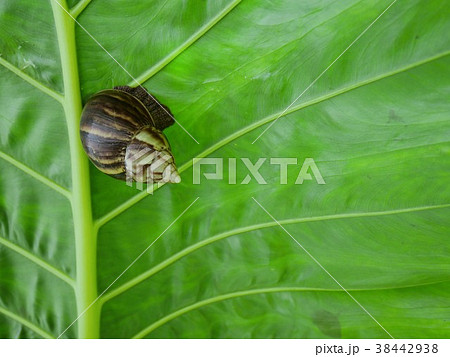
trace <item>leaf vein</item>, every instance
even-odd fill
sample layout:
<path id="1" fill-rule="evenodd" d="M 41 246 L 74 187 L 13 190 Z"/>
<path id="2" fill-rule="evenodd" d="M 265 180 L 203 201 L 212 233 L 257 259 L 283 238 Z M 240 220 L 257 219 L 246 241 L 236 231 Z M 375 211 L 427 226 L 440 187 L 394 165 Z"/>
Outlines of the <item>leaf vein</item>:
<path id="1" fill-rule="evenodd" d="M 106 294 L 101 299 L 102 304 L 115 297 L 123 293 L 142 282 L 188 255 L 208 245 L 229 237 L 245 233 L 262 229 L 278 226 L 277 222 L 270 221 L 268 222 L 239 228 L 222 233 L 206 239 L 187 247 L 163 261 L 157 265 L 132 279 Z M 390 215 L 424 211 L 428 210 L 449 208 L 450 204 L 440 204 L 442 205 L 425 206 L 385 211 L 364 212 L 340 214 L 321 216 L 295 218 L 282 220 L 278 221 L 282 225 L 295 224 L 309 222 L 314 222 L 341 219 L 384 216 Z"/>
<path id="2" fill-rule="evenodd" d="M 0 152 L 0 157 L 9 163 L 47 186 L 71 200 L 71 192 L 65 188 L 56 183 L 52 180 L 40 174 L 34 170 L 22 163 L 18 161 L 12 157 L 1 151 Z"/>
<path id="3" fill-rule="evenodd" d="M 48 95 L 57 101 L 61 104 L 63 103 L 64 99 L 63 95 L 60 94 L 46 86 L 30 76 L 25 73 L 4 59 L 0 57 L 0 64 L 15 74 L 19 77 L 33 86 L 42 92 Z"/>
<path id="4" fill-rule="evenodd" d="M 301 103 L 293 106 L 287 111 L 283 113 L 282 111 L 275 113 L 252 124 L 237 131 L 231 135 L 219 141 L 196 156 L 198 158 L 203 158 L 221 148 L 227 144 L 264 125 L 278 118 L 280 114 L 284 113 L 280 118 L 300 110 L 346 93 L 359 88 L 415 68 L 428 63 L 450 55 L 450 50 L 407 66 L 375 77 L 335 91 L 306 102 Z M 134 196 L 112 210 L 96 221 L 97 228 L 99 228 L 148 196 L 148 193 L 144 191 Z M 192 166 L 192 159 L 179 167 L 180 174 L 188 169 Z M 156 190 L 165 185 L 160 185 L 153 188 L 153 192 Z"/>
<path id="5" fill-rule="evenodd" d="M 77 18 L 85 9 L 91 2 L 93 0 L 81 0 L 69 11 L 71 15 L 75 18 Z"/>
<path id="6" fill-rule="evenodd" d="M 56 337 L 52 335 L 48 332 L 42 329 L 28 320 L 20 316 L 5 308 L 0 306 L 0 313 L 14 320 L 27 327 L 36 333 L 45 338 L 50 339 L 55 339 Z"/>
<path id="7" fill-rule="evenodd" d="M 220 295 L 197 302 L 175 311 L 158 320 L 140 331 L 131 338 L 135 339 L 142 338 L 161 326 L 182 315 L 192 311 L 214 303 L 222 302 L 223 301 L 247 296 L 272 293 L 295 292 L 336 292 L 340 293 L 345 291 L 338 288 L 333 289 L 327 288 L 288 287 L 269 287 L 267 288 L 254 289 L 241 291 Z M 432 285 L 434 285 L 446 282 L 447 281 L 439 281 L 430 283 L 397 287 L 387 287 L 367 289 L 348 289 L 346 290 L 354 292 L 363 291 L 373 291 L 384 290 L 399 289 Z"/>
<path id="8" fill-rule="evenodd" d="M 0 237 L 0 244 L 10 249 L 32 262 L 46 270 L 58 278 L 64 281 L 74 288 L 76 282 L 69 276 L 60 270 L 44 260 L 21 247 L 13 243 L 2 237 Z"/>
<path id="9" fill-rule="evenodd" d="M 173 51 L 150 68 L 137 77 L 136 79 L 138 83 L 142 84 L 148 80 L 171 62 L 204 35 L 218 23 L 236 7 L 242 0 L 234 0 L 226 7 L 220 12 L 210 21 L 201 27 L 198 31 L 193 34 L 183 43 Z M 135 85 L 136 81 L 134 80 L 128 84 L 131 85 Z"/>

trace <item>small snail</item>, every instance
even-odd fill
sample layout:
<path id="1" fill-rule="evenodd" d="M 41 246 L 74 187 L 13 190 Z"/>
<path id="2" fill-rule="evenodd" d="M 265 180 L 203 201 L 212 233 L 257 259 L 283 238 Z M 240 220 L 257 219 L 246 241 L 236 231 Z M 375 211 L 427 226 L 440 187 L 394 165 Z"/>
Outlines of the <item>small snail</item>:
<path id="1" fill-rule="evenodd" d="M 144 183 L 169 182 L 177 183 L 181 180 L 176 168 L 170 145 L 162 130 L 173 124 L 174 120 L 169 109 L 161 104 L 142 87 L 119 86 L 96 93 L 86 103 L 82 113 L 80 128 L 81 139 L 84 150 L 94 165 L 101 171 L 117 179 Z"/>

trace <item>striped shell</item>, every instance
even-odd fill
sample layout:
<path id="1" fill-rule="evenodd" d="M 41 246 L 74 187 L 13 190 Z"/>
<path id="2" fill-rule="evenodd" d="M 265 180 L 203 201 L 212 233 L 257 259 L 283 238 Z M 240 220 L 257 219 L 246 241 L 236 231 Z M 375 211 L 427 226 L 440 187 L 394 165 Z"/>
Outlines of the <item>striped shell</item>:
<path id="1" fill-rule="evenodd" d="M 80 135 L 84 150 L 94 165 L 101 171 L 108 175 L 121 180 L 148 183 L 161 182 L 180 182 L 180 177 L 177 171 L 169 143 L 162 130 L 173 123 L 171 113 L 144 90 L 127 87 L 115 87 L 120 89 L 114 89 L 104 90 L 93 95 L 87 102 L 83 110 L 80 125 Z"/>

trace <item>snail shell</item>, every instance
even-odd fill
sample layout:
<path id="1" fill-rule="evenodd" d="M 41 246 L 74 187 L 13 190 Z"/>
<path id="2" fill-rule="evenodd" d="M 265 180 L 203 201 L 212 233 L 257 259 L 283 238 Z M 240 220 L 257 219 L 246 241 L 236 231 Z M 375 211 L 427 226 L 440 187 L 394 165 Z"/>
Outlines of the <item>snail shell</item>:
<path id="1" fill-rule="evenodd" d="M 127 86 L 123 86 L 97 92 L 87 102 L 83 110 L 80 125 L 80 134 L 83 147 L 93 164 L 102 172 L 117 179 L 144 183 L 167 182 L 179 183 L 181 180 L 176 168 L 170 145 L 162 130 L 175 123 L 169 109 L 161 104 L 142 87 L 132 88 Z"/>

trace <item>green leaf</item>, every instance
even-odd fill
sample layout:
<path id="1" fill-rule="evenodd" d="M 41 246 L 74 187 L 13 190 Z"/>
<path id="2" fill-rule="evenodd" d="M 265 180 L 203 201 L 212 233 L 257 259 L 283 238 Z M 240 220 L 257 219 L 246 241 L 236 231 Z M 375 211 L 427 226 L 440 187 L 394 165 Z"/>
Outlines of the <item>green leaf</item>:
<path id="1" fill-rule="evenodd" d="M 217 1 L 55 1 L 3 0 L 0 6 L 0 104 L 0 337 L 9 338 L 193 338 L 449 338 L 450 288 L 450 197 L 449 44 L 445 35 L 450 32 L 449 8 L 440 0 L 378 1 L 221 0 Z M 166 129 L 182 178 L 182 183 L 163 186 L 150 195 L 104 175 L 89 163 L 79 141 L 78 126 L 83 101 L 98 90 L 133 83 L 136 79 L 171 109 L 179 124 Z M 225 171 L 223 180 L 202 180 L 200 186 L 193 183 L 193 158 L 223 158 Z M 259 169 L 267 184 L 241 183 L 249 172 L 241 159 L 268 158 Z M 301 184 L 294 184 L 305 159 L 312 157 L 326 184 L 318 184 L 315 175 Z M 270 158 L 297 158 L 297 165 L 288 166 L 287 184 L 280 184 L 280 166 L 270 164 Z M 228 184 L 230 158 L 237 158 L 237 184 Z M 201 172 L 213 172 L 213 167 L 204 165 Z"/>

